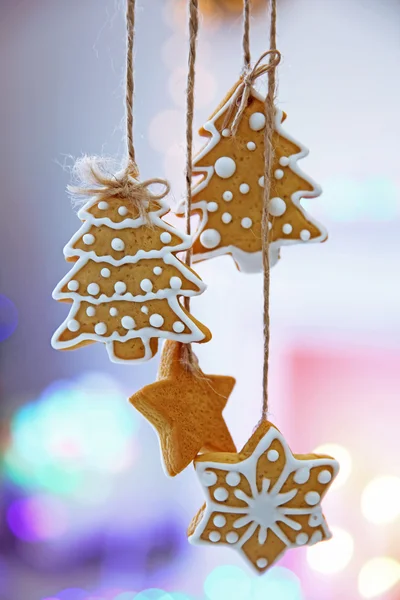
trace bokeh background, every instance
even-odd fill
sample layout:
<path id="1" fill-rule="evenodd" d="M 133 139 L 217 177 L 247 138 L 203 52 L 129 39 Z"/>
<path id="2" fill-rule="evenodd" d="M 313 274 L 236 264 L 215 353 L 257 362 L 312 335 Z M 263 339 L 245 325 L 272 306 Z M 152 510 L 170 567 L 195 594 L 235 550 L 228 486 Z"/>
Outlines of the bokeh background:
<path id="1" fill-rule="evenodd" d="M 309 452 L 324 444 L 341 461 L 342 471 L 324 506 L 335 537 L 330 543 L 289 552 L 277 567 L 258 579 L 230 549 L 193 547 L 186 542 L 185 528 L 204 499 L 192 468 L 171 481 L 161 469 L 157 439 L 150 426 L 127 404 L 126 397 L 155 378 L 157 359 L 138 366 L 112 365 L 100 343 L 67 354 L 53 351 L 48 340 L 66 314 L 66 307 L 51 300 L 51 290 L 67 270 L 61 249 L 80 225 L 64 192 L 73 158 L 85 153 L 123 156 L 124 3 L 107 0 L 0 0 L 0 343 L 0 440 L 2 456 L 0 514 L 0 600 L 273 600 L 400 599 L 400 284 L 400 221 L 399 120 L 400 4 L 398 0 L 279 0 L 278 32 L 283 61 L 279 69 L 279 104 L 288 114 L 287 129 L 312 150 L 301 167 L 324 187 L 323 197 L 308 201 L 307 209 L 330 230 L 328 243 L 285 248 L 272 276 L 271 418 L 284 432 L 295 452 Z M 187 38 L 184 0 L 137 0 L 135 138 L 142 177 L 165 176 L 171 180 L 175 202 L 184 192 L 184 116 Z M 262 277 L 241 275 L 227 256 L 198 265 L 198 271 L 210 288 L 192 303 L 193 313 L 213 330 L 213 340 L 197 350 L 205 372 L 234 375 L 239 380 L 225 415 L 238 446 L 247 440 L 260 414 L 262 353 Z M 203 0 L 196 89 L 196 126 L 202 124 L 238 76 L 241 66 L 240 0 Z M 265 0 L 253 1 L 252 48 L 255 60 L 268 46 Z"/>

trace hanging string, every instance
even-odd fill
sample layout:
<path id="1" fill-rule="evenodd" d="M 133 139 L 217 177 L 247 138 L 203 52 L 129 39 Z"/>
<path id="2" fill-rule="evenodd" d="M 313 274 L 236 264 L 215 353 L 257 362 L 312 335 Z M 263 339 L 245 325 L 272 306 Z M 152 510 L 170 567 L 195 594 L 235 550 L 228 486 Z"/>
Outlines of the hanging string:
<path id="1" fill-rule="evenodd" d="M 250 40 L 250 10 L 251 0 L 244 0 L 243 9 L 243 23 L 244 27 L 243 32 L 243 51 L 244 75 L 250 68 L 251 61 Z"/>
<path id="2" fill-rule="evenodd" d="M 127 0 L 126 21 L 127 42 L 126 43 L 126 135 L 128 154 L 128 170 L 135 178 L 138 174 L 138 170 L 135 158 L 135 150 L 133 140 L 133 110 L 134 88 L 133 47 L 134 49 L 135 25 L 135 8 L 136 0 Z"/>
<path id="3" fill-rule="evenodd" d="M 265 135 L 264 139 L 265 143 L 265 167 L 264 198 L 262 220 L 262 240 L 263 246 L 262 250 L 264 279 L 263 285 L 264 299 L 263 315 L 264 325 L 264 351 L 263 374 L 263 399 L 261 420 L 267 420 L 268 410 L 268 386 L 269 364 L 270 334 L 270 268 L 269 245 L 269 202 L 271 182 L 271 174 L 274 156 L 273 141 L 275 110 L 276 78 L 276 65 L 268 71 L 268 91 L 265 102 L 265 114 L 266 118 Z M 276 0 L 270 0 L 270 51 L 276 51 Z"/>

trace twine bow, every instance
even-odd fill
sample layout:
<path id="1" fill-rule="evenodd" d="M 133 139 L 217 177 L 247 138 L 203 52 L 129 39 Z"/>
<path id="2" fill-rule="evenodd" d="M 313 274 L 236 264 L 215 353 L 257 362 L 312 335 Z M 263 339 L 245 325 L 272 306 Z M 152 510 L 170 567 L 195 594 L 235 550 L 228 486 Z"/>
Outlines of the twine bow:
<path id="1" fill-rule="evenodd" d="M 236 104 L 238 108 L 234 117 L 231 128 L 231 134 L 233 137 L 236 133 L 242 117 L 247 106 L 253 84 L 260 77 L 266 74 L 277 67 L 281 59 L 281 53 L 277 50 L 269 50 L 261 55 L 261 56 L 255 64 L 253 68 L 248 67 L 242 77 L 242 81 L 238 88 Z M 233 103 L 227 117 L 225 125 L 229 123 L 235 104 Z M 265 63 L 263 61 L 269 57 L 269 61 Z"/>

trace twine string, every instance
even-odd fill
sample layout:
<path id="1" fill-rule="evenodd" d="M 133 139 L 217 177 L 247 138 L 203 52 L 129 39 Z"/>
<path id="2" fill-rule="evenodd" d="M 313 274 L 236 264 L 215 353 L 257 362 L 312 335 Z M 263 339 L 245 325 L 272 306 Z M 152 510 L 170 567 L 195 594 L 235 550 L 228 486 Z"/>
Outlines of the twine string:
<path id="1" fill-rule="evenodd" d="M 244 65 L 243 68 L 243 72 L 246 73 L 250 68 L 251 61 L 250 40 L 250 10 L 251 0 L 244 0 L 243 7 L 243 40 L 242 44 L 243 48 L 243 61 Z"/>
<path id="2" fill-rule="evenodd" d="M 133 55 L 135 32 L 135 10 L 136 0 L 127 0 L 126 19 L 126 33 L 127 37 L 126 46 L 126 136 L 128 155 L 128 163 L 127 170 L 133 177 L 137 177 L 139 174 L 135 156 L 135 151 L 133 137 L 133 112 L 134 90 L 134 74 Z"/>

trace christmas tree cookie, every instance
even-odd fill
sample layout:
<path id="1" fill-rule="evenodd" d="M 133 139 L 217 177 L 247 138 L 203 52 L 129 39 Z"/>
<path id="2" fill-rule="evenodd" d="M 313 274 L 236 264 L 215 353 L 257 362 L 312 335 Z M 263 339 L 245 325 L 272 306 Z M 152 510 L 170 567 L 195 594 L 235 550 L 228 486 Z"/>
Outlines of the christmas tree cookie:
<path id="1" fill-rule="evenodd" d="M 52 346 L 60 350 L 77 348 L 92 342 L 105 342 L 111 360 L 117 362 L 149 360 L 157 351 L 159 337 L 180 341 L 184 343 L 208 341 L 211 337 L 210 331 L 190 314 L 180 302 L 180 297 L 199 295 L 206 287 L 196 273 L 177 258 L 176 253 L 190 248 L 191 238 L 165 222 L 162 218 L 169 210 L 163 200 L 147 202 L 144 214 L 140 214 L 136 205 L 127 198 L 112 197 L 106 200 L 97 198 L 88 201 L 77 214 L 84 223 L 64 249 L 66 260 L 74 263 L 71 270 L 56 287 L 53 296 L 56 300 L 72 303 L 69 315 L 52 337 Z"/>
<path id="2" fill-rule="evenodd" d="M 200 223 L 193 246 L 193 260 L 196 262 L 226 254 L 231 255 L 242 272 L 253 272 L 262 271 L 262 237 L 261 224 L 264 189 L 264 139 L 265 129 L 264 100 L 256 90 L 252 88 L 248 104 L 240 121 L 236 134 L 232 136 L 230 129 L 236 110 L 238 98 L 242 90 L 239 82 L 206 124 L 200 130 L 200 135 L 210 139 L 194 160 L 193 173 L 196 178 L 202 177 L 193 190 L 192 214 L 200 215 Z M 287 116 L 276 108 L 273 138 L 274 156 L 269 208 L 270 218 L 270 261 L 273 266 L 278 260 L 280 246 L 293 244 L 325 241 L 327 232 L 305 212 L 300 202 L 302 198 L 314 198 L 321 193 L 319 186 L 301 171 L 297 162 L 308 154 L 308 150 L 283 130 L 282 123 Z M 183 214 L 183 204 L 177 210 L 178 214 Z"/>

